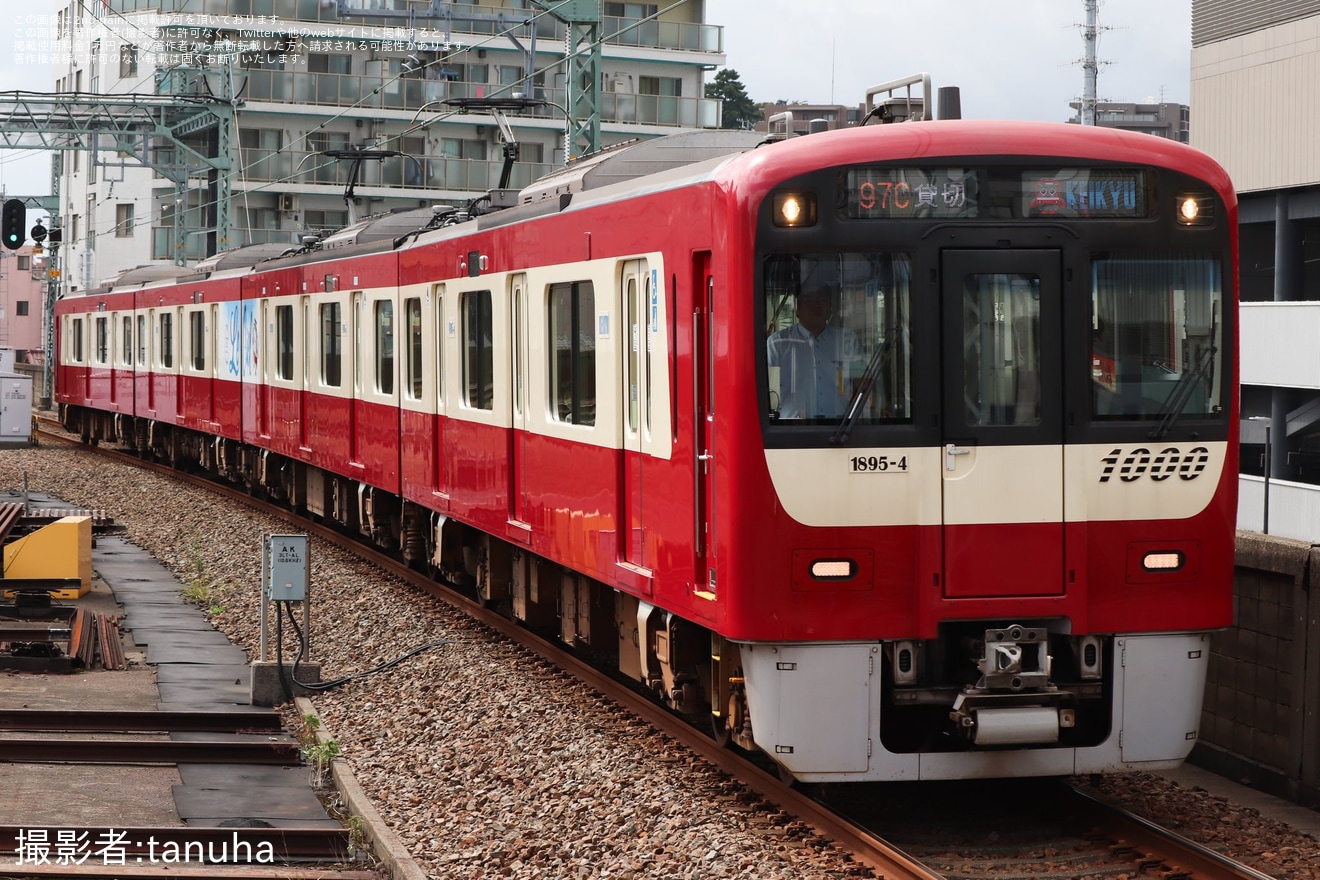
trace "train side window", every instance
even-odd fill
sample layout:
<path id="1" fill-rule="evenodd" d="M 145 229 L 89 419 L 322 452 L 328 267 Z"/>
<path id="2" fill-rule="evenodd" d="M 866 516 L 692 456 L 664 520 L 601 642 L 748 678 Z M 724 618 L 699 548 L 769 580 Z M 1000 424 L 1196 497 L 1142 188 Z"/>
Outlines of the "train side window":
<path id="1" fill-rule="evenodd" d="M 173 328 L 172 313 L 163 313 L 160 318 L 160 366 L 164 368 L 171 368 L 173 364 Z"/>
<path id="2" fill-rule="evenodd" d="M 596 365 L 595 361 L 596 339 L 596 321 L 593 284 L 587 281 L 551 285 L 549 291 L 549 314 L 550 390 L 553 416 L 563 422 L 581 425 L 595 425 Z"/>
<path id="3" fill-rule="evenodd" d="M 409 400 L 421 400 L 423 391 L 423 363 L 422 358 L 423 346 L 421 297 L 410 297 L 404 300 L 407 331 L 407 382 L 405 388 Z"/>
<path id="4" fill-rule="evenodd" d="M 95 334 L 96 338 L 95 357 L 96 363 L 104 365 L 109 363 L 109 348 L 110 342 L 109 319 L 105 317 L 97 317 L 95 324 Z"/>
<path id="5" fill-rule="evenodd" d="M 293 307 L 289 305 L 277 305 L 275 309 L 276 337 L 276 366 L 278 378 L 291 381 L 294 377 L 294 332 Z"/>
<path id="6" fill-rule="evenodd" d="M 121 364 L 124 366 L 132 366 L 133 362 L 132 321 L 132 316 L 123 316 L 122 321 L 121 354 Z"/>
<path id="7" fill-rule="evenodd" d="M 148 350 L 149 335 L 147 331 L 147 319 L 145 315 L 139 315 L 137 319 L 137 341 L 138 349 L 137 362 L 145 367 L 150 366 L 147 358 Z"/>
<path id="8" fill-rule="evenodd" d="M 493 410 L 493 364 L 491 292 L 487 290 L 463 294 L 461 301 L 464 359 L 463 363 L 465 403 L 471 408 Z"/>
<path id="9" fill-rule="evenodd" d="M 72 319 L 70 327 L 71 343 L 70 347 L 71 359 L 72 363 L 82 363 L 84 358 L 83 349 L 83 319 L 79 318 Z"/>
<path id="10" fill-rule="evenodd" d="M 192 368 L 197 371 L 204 371 L 206 367 L 205 334 L 205 313 L 199 310 L 189 313 L 189 334 L 191 350 L 191 358 Z"/>
<path id="11" fill-rule="evenodd" d="M 388 299 L 375 302 L 376 350 L 376 375 L 375 380 L 376 390 L 383 394 L 394 394 L 394 388 L 395 333 L 394 326 L 393 302 Z"/>
<path id="12" fill-rule="evenodd" d="M 321 358 L 321 380 L 323 385 L 330 387 L 340 387 L 342 382 L 341 374 L 342 358 L 341 305 L 337 301 L 320 305 L 320 320 L 322 331 Z"/>

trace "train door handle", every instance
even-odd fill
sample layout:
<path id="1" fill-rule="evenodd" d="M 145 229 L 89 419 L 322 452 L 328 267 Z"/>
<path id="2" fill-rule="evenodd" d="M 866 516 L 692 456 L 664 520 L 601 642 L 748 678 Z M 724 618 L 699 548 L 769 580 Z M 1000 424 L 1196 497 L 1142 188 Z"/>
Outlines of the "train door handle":
<path id="1" fill-rule="evenodd" d="M 972 452 L 972 448 L 960 448 L 956 444 L 950 443 L 945 445 L 946 465 L 946 470 L 951 471 L 956 470 L 956 456 L 967 455 Z"/>

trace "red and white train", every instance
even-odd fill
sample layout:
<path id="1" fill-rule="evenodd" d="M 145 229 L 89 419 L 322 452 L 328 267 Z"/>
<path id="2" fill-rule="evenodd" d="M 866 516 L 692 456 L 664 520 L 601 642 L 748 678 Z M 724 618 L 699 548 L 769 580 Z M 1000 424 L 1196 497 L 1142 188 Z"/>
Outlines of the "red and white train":
<path id="1" fill-rule="evenodd" d="M 212 471 L 398 549 L 413 563 L 465 579 L 481 596 L 600 654 L 683 713 L 711 713 L 719 736 L 762 751 L 803 782 L 1063 775 L 1177 766 L 1196 742 L 1211 631 L 1230 625 L 1236 482 L 1236 199 L 1225 171 L 1197 150 L 1154 137 L 1070 125 L 946 121 L 857 127 L 757 146 L 745 132 L 683 134 L 601 154 L 522 191 L 515 206 L 470 217 L 454 210 L 408 212 L 367 220 L 295 253 L 235 250 L 168 280 L 121 280 L 59 301 L 57 396 L 69 429 Z"/>

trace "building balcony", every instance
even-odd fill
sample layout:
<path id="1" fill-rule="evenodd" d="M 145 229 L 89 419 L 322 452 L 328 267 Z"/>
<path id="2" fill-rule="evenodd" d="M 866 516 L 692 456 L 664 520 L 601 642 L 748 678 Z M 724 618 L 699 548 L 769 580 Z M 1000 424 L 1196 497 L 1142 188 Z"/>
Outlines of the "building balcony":
<path id="1" fill-rule="evenodd" d="M 340 19 L 336 3 L 325 4 L 319 0 L 108 0 L 108 8 L 123 13 L 150 11 L 228 16 L 260 16 L 284 21 L 319 22 L 329 25 L 357 27 L 396 27 L 406 23 L 407 19 L 376 17 Z M 605 45 L 723 53 L 723 27 L 701 23 L 664 20 L 641 22 L 635 19 L 606 16 L 601 21 L 600 34 Z M 536 15 L 536 10 L 505 9 L 489 6 L 452 4 L 454 41 L 467 45 L 497 37 L 503 44 L 505 30 L 520 17 Z M 444 20 L 427 18 L 425 14 L 431 7 L 431 0 L 353 0 L 354 7 L 370 10 L 417 13 L 416 26 L 444 32 Z M 566 25 L 547 14 L 541 14 L 537 20 L 537 39 L 564 42 Z M 506 13 L 506 21 L 467 21 L 462 16 L 472 14 L 488 16 L 501 12 Z"/>
<path id="2" fill-rule="evenodd" d="M 436 112 L 444 112 L 443 101 L 452 98 L 472 98 L 508 95 L 510 88 L 497 85 L 433 79 L 389 78 L 377 76 L 253 69 L 246 71 L 246 85 L 240 96 L 250 103 L 279 103 L 282 115 L 289 112 L 289 104 L 355 108 L 365 111 L 376 109 L 414 111 L 426 105 L 435 105 Z M 608 124 L 643 124 L 692 128 L 719 128 L 723 107 L 718 99 L 610 92 L 600 92 L 599 99 L 601 122 Z M 563 120 L 563 112 L 557 108 L 567 105 L 567 90 L 560 88 L 537 88 L 533 97 L 548 103 L 508 116 Z M 246 114 L 260 112 L 260 108 L 248 107 Z"/>
<path id="3" fill-rule="evenodd" d="M 360 187 L 382 187 L 414 190 L 441 190 L 466 193 L 483 193 L 498 184 L 502 161 L 419 156 L 410 158 L 398 157 L 363 162 L 356 185 Z M 332 193 L 337 196 L 349 181 L 352 163 L 328 158 L 314 151 L 292 149 L 277 151 L 250 149 L 242 150 L 242 181 L 235 189 L 260 189 L 243 184 L 274 182 L 283 187 L 308 184 L 340 187 Z M 557 167 L 546 163 L 515 162 L 509 185 L 514 188 L 524 187 Z M 424 198 L 424 193 L 398 193 L 399 197 Z M 285 191 L 275 188 L 272 193 Z"/>
<path id="4" fill-rule="evenodd" d="M 1296 302 L 1263 302 L 1243 303 L 1240 307 L 1241 383 L 1245 385 L 1270 386 L 1320 390 L 1320 348 L 1314 343 L 1320 336 L 1320 301 L 1300 301 Z"/>

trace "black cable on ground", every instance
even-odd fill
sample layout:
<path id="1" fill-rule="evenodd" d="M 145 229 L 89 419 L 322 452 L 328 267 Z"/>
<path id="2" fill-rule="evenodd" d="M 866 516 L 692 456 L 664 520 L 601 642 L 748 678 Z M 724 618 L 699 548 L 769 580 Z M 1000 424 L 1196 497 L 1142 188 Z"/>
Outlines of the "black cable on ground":
<path id="1" fill-rule="evenodd" d="M 436 640 L 417 647 L 396 658 L 364 671 L 350 674 L 327 682 L 301 682 L 296 677 L 298 667 L 302 660 L 303 650 L 302 634 L 293 611 L 293 602 L 280 600 L 277 604 L 276 623 L 276 655 L 281 684 L 287 699 L 293 699 L 292 684 L 310 691 L 326 691 L 343 685 L 349 682 L 387 670 L 410 658 L 430 649 L 451 644 L 450 640 Z M 282 625 L 278 605 L 282 605 L 298 640 L 299 648 L 291 670 L 286 671 L 283 660 L 282 643 Z"/>

